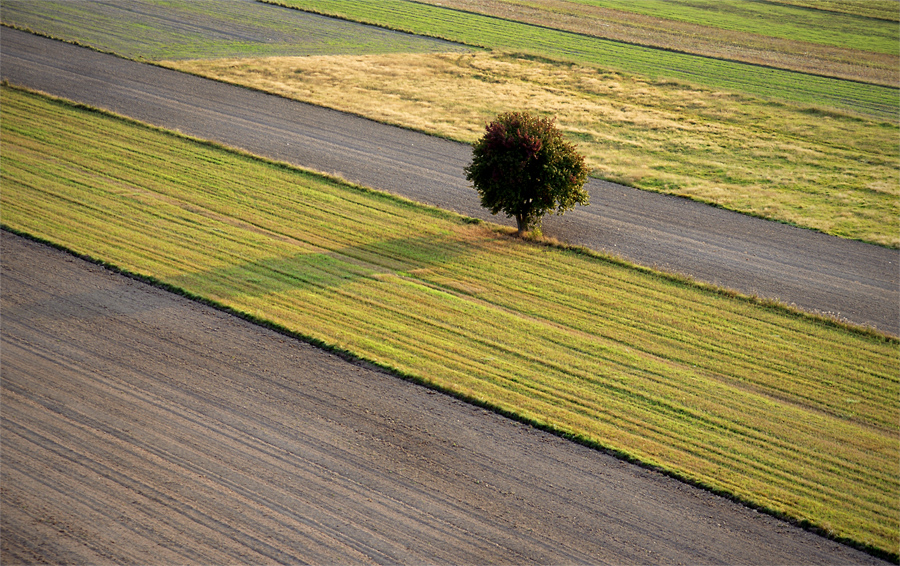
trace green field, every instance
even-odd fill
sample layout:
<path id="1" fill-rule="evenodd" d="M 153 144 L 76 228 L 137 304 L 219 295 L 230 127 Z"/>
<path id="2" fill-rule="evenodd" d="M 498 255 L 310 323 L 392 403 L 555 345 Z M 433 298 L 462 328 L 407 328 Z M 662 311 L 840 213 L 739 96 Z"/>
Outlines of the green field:
<path id="1" fill-rule="evenodd" d="M 665 78 L 767 98 L 773 98 L 810 106 L 834 108 L 894 122 L 898 120 L 898 89 L 759 66 L 624 43 L 504 19 L 401 0 L 367 1 L 329 0 L 277 0 L 278 4 L 421 35 L 436 37 L 494 50 L 530 53 L 556 60 L 590 64 L 610 69 L 643 75 L 654 79 Z"/>
<path id="2" fill-rule="evenodd" d="M 439 52 L 469 51 L 467 47 L 445 41 L 386 30 L 250 2 L 210 0 L 171 1 L 161 0 L 126 0 L 114 2 L 76 2 L 61 0 L 2 0 L 2 20 L 4 24 L 121 55 L 128 58 L 149 60 L 254 56 L 295 56 L 405 52 Z"/>
<path id="3" fill-rule="evenodd" d="M 772 2 L 725 1 L 645 2 L 551 0 L 417 0 L 422 3 L 632 44 L 727 60 L 893 87 L 900 87 L 900 71 L 898 67 L 900 36 L 894 13 L 894 22 L 862 17 L 870 12 L 847 14 L 801 8 Z M 845 7 L 853 9 L 862 5 L 845 3 Z M 897 2 L 889 0 L 897 12 Z"/>
<path id="4" fill-rule="evenodd" d="M 765 36 L 803 41 L 812 43 L 884 53 L 900 56 L 900 27 L 895 20 L 891 21 L 860 15 L 832 12 L 772 2 L 756 2 L 741 0 L 577 0 L 576 3 L 598 6 L 639 13 L 659 18 L 681 21 L 717 28 L 752 33 Z M 900 10 L 897 3 L 893 2 L 895 12 Z"/>
<path id="5" fill-rule="evenodd" d="M 900 21 L 900 9 L 896 0 L 774 0 L 780 3 L 802 7 L 881 19 L 889 21 Z"/>
<path id="6" fill-rule="evenodd" d="M 35 95 L 4 87 L 0 104 L 3 152 L 0 170 L 3 225 L 205 299 L 470 400 L 645 463 L 778 514 L 809 523 L 838 538 L 895 559 L 900 538 L 897 462 L 900 457 L 900 362 L 898 341 L 701 287 L 585 252 L 530 244 L 455 215 Z"/>

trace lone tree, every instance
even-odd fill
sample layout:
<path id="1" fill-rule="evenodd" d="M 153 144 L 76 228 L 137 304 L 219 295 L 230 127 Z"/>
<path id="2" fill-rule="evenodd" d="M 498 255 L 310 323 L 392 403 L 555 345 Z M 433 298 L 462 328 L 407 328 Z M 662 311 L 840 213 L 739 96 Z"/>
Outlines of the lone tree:
<path id="1" fill-rule="evenodd" d="M 515 217 L 520 238 L 535 224 L 539 226 L 543 216 L 552 211 L 561 214 L 578 204 L 587 205 L 590 197 L 583 187 L 589 173 L 583 158 L 572 144 L 565 141 L 552 119 L 537 117 L 527 113 L 514 112 L 502 114 L 486 126 L 485 135 L 474 144 L 472 164 L 465 168 L 467 180 L 471 181 L 480 195 L 482 205 L 493 213 L 503 212 L 509 217 Z"/>

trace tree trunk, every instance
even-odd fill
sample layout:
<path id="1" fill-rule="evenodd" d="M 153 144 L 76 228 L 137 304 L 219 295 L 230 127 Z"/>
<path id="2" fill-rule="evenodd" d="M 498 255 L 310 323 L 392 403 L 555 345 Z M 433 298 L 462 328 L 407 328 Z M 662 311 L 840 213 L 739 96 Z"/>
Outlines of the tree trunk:
<path id="1" fill-rule="evenodd" d="M 528 227 L 525 219 L 523 215 L 516 215 L 515 217 L 517 222 L 517 226 L 518 230 L 517 235 L 519 238 L 524 237 L 527 231 Z"/>

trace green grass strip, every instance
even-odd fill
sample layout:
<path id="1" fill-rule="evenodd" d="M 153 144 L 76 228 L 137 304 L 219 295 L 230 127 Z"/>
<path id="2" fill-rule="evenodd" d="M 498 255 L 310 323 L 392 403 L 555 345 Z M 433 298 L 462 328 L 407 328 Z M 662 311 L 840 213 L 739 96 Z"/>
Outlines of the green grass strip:
<path id="1" fill-rule="evenodd" d="M 764 98 L 775 98 L 811 106 L 835 108 L 894 121 L 898 119 L 897 89 L 675 52 L 628 44 L 477 14 L 400 0 L 263 0 L 308 11 L 496 50 L 529 53 L 557 60 L 585 63 L 655 78 L 668 78 L 730 91 L 745 93 Z"/>
<path id="2" fill-rule="evenodd" d="M 577 3 L 638 13 L 654 17 L 680 21 L 717 28 L 751 33 L 766 36 L 896 55 L 900 55 L 900 29 L 895 22 L 859 15 L 824 11 L 774 2 L 749 2 L 745 0 L 639 0 L 573 0 Z M 898 6 L 894 3 L 895 13 Z"/>
<path id="3" fill-rule="evenodd" d="M 826 11 L 835 13 L 869 17 L 895 22 L 900 21 L 900 14 L 896 0 L 769 0 L 781 4 L 809 8 L 807 9 Z"/>
<path id="4" fill-rule="evenodd" d="M 712 290 L 587 253 L 522 242 L 455 215 L 34 94 L 2 88 L 2 220 L 4 225 L 338 350 L 509 415 L 649 465 L 890 558 L 900 542 L 897 463 L 900 458 L 900 359 L 897 340 Z"/>

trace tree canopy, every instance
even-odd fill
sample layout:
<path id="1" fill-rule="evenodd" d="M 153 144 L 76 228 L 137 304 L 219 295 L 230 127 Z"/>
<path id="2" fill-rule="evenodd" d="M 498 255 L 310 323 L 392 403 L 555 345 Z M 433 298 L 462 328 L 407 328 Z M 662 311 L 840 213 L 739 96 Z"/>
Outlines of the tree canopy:
<path id="1" fill-rule="evenodd" d="M 473 146 L 473 161 L 466 168 L 466 177 L 480 194 L 482 205 L 494 214 L 501 212 L 516 219 L 519 236 L 523 235 L 549 212 L 562 213 L 573 208 L 576 204 L 587 205 L 590 197 L 584 187 L 588 173 L 583 156 L 578 153 L 574 145 L 566 141 L 552 119 L 534 116 L 523 112 L 503 113 L 486 126 L 484 135 Z"/>

